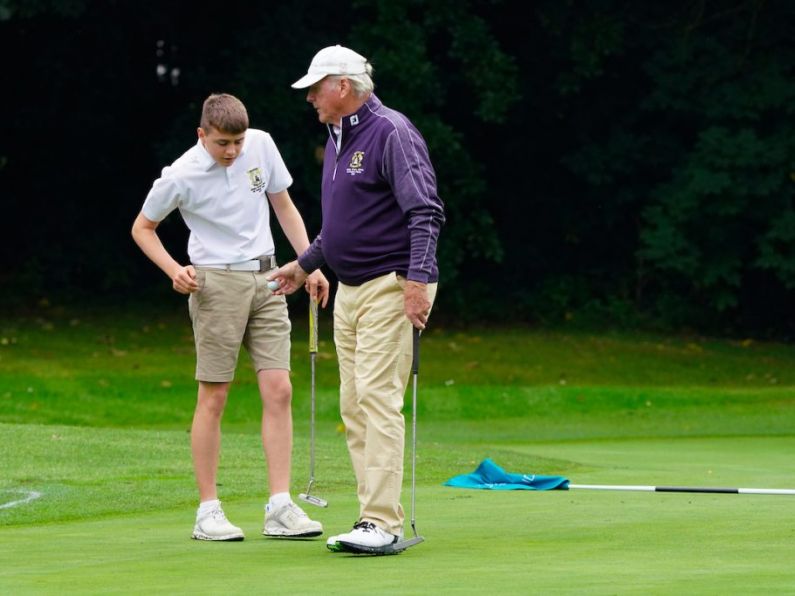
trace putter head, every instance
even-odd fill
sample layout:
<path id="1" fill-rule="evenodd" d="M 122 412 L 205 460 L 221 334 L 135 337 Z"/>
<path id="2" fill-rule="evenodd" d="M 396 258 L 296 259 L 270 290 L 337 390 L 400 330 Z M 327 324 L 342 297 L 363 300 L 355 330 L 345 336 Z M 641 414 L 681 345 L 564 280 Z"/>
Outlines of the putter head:
<path id="1" fill-rule="evenodd" d="M 316 506 L 325 508 L 328 507 L 327 501 L 316 496 L 304 493 L 299 493 L 299 499 L 305 502 L 312 504 Z"/>
<path id="2" fill-rule="evenodd" d="M 414 536 L 413 538 L 402 540 L 396 543 L 380 547 L 370 547 L 342 541 L 336 542 L 339 549 L 345 552 L 362 555 L 396 555 L 401 553 L 408 548 L 424 541 L 424 538 L 420 536 Z"/>
<path id="3" fill-rule="evenodd" d="M 402 540 L 395 544 L 391 545 L 396 552 L 401 552 L 407 548 L 418 544 L 424 541 L 424 537 L 416 535 L 412 538 Z"/>

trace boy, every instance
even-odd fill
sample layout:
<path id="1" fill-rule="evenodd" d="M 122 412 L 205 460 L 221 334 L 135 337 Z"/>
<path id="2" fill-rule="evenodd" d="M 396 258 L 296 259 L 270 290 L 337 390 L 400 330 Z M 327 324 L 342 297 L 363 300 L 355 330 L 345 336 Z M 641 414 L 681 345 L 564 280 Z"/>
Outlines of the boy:
<path id="1" fill-rule="evenodd" d="M 267 287 L 266 273 L 276 267 L 273 238 L 270 230 L 268 201 L 293 249 L 300 254 L 310 246 L 305 226 L 286 189 L 293 181 L 269 133 L 250 128 L 247 112 L 241 101 L 229 94 L 212 94 L 204 101 L 197 144 L 166 168 L 153 185 L 132 228 L 132 237 L 145 254 L 171 278 L 174 290 L 188 296 L 197 356 L 198 397 L 191 430 L 191 446 L 200 502 L 192 537 L 199 540 L 227 541 L 244 539 L 242 530 L 228 522 L 217 497 L 216 478 L 221 439 L 220 424 L 241 345 L 245 345 L 254 365 L 263 406 L 262 441 L 267 462 L 270 499 L 265 507 L 264 536 L 305 537 L 322 535 L 321 523 L 311 520 L 291 499 L 289 492 L 292 439 L 291 386 L 289 377 L 290 327 L 284 296 L 275 296 Z M 172 211 L 178 208 L 190 232 L 188 247 L 190 264 L 183 266 L 171 257 L 156 234 L 157 225 Z M 328 282 L 320 272 L 306 282 L 307 291 L 325 306 L 328 298 Z"/>

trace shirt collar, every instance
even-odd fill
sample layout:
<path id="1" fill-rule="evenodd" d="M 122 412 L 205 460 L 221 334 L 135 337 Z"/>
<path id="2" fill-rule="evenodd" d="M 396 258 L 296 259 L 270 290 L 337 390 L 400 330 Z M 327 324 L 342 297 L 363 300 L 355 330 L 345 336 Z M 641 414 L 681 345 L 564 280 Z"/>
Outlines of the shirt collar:
<path id="1" fill-rule="evenodd" d="M 205 171 L 209 171 L 215 164 L 222 168 L 207 151 L 200 139 L 197 139 L 197 143 L 198 151 L 197 150 L 199 164 Z M 237 163 L 240 158 L 245 154 L 250 141 L 250 129 L 247 130 L 242 149 L 239 154 L 233 165 Z"/>
<path id="2" fill-rule="evenodd" d="M 377 111 L 381 106 L 382 104 L 375 94 L 371 93 L 365 103 L 355 112 L 342 118 L 342 131 L 344 132 L 361 124 L 371 117 L 373 112 Z"/>
<path id="3" fill-rule="evenodd" d="M 217 165 L 217 163 L 213 157 L 208 153 L 202 142 L 200 138 L 197 141 L 197 151 L 196 151 L 199 164 L 205 171 L 209 171 L 214 165 Z"/>

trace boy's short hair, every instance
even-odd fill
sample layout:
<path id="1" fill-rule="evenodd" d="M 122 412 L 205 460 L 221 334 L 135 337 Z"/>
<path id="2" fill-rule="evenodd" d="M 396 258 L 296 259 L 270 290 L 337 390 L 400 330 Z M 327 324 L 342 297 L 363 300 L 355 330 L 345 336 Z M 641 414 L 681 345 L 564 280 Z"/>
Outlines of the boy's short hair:
<path id="1" fill-rule="evenodd" d="M 247 111 L 243 103 L 237 98 L 229 94 L 222 93 L 220 94 L 211 94 L 204 102 L 201 116 L 200 127 L 206 131 L 212 127 L 218 131 L 228 134 L 238 134 L 246 131 L 249 126 L 249 121 Z"/>

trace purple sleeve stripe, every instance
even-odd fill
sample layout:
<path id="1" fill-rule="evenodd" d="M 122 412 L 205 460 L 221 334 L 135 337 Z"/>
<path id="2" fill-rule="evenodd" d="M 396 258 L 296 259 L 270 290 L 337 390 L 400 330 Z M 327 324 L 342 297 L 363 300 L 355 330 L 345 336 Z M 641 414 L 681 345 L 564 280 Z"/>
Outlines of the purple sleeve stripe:
<path id="1" fill-rule="evenodd" d="M 392 115 L 384 115 L 377 112 L 372 112 L 375 116 L 386 119 L 393 127 L 393 132 L 389 134 L 390 139 L 394 138 L 406 169 L 416 193 L 416 197 L 420 199 L 426 206 L 434 207 L 430 198 L 430 194 L 425 180 L 420 176 L 419 182 L 408 156 L 405 144 L 408 144 L 414 159 L 413 163 L 419 165 L 423 163 L 422 157 L 417 149 L 417 135 L 411 131 L 403 119 Z M 427 221 L 427 242 L 419 264 L 421 270 L 425 271 L 428 263 L 428 257 L 432 243 L 433 233 L 433 218 L 431 214 Z M 404 143 L 404 136 L 408 136 L 407 143 Z M 400 203 L 401 197 L 395 194 Z"/>
<path id="2" fill-rule="evenodd" d="M 402 118 L 385 115 L 373 112 L 377 117 L 386 119 L 393 127 L 394 131 L 388 137 L 396 136 L 398 145 L 400 149 L 406 168 L 409 173 L 418 197 L 422 199 L 426 204 L 430 203 L 428 198 L 429 194 L 425 181 L 421 180 L 422 191 L 418 186 L 405 149 L 401 133 L 408 136 L 408 143 L 411 147 L 414 158 L 414 163 L 421 164 L 423 160 L 417 151 L 414 138 L 416 135 L 411 131 Z"/>
<path id="3" fill-rule="evenodd" d="M 431 273 L 429 269 L 426 271 L 426 264 L 428 255 L 430 251 L 431 243 L 431 239 L 433 232 L 432 221 L 432 217 L 428 217 L 428 223 L 427 228 L 428 238 L 422 258 L 420 264 L 420 269 L 429 273 Z"/>

